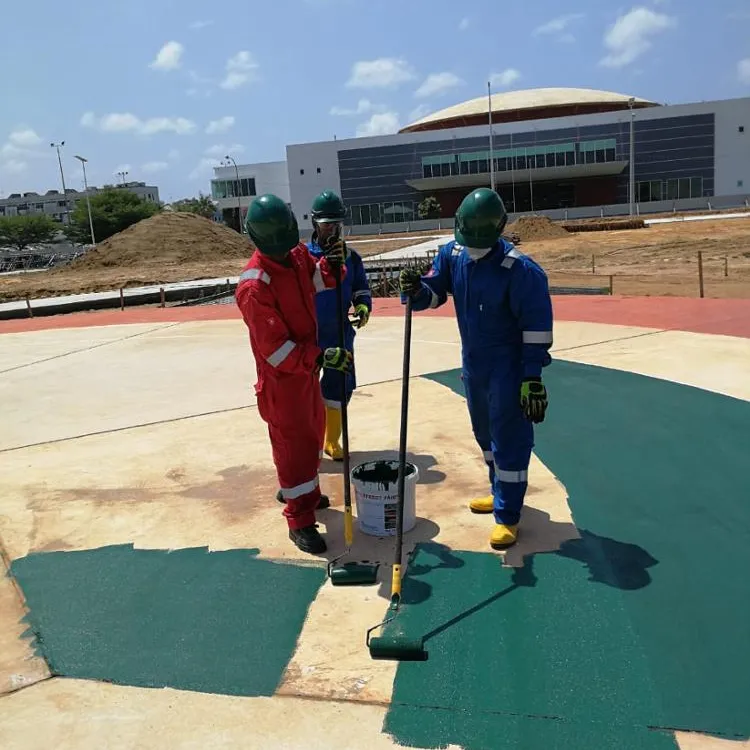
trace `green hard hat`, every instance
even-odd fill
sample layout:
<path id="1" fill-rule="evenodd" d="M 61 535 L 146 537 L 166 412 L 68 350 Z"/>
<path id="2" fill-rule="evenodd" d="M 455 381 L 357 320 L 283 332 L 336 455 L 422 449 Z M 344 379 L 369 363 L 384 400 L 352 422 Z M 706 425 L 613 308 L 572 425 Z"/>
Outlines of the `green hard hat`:
<path id="1" fill-rule="evenodd" d="M 325 190 L 316 197 L 313 202 L 311 212 L 312 220 L 317 223 L 343 222 L 346 215 L 346 211 L 343 203 L 340 197 L 332 190 Z"/>
<path id="2" fill-rule="evenodd" d="M 473 191 L 465 197 L 456 212 L 454 234 L 456 241 L 460 244 L 468 247 L 480 249 L 492 247 L 500 237 L 507 221 L 507 213 L 502 200 L 496 192 L 488 188 L 480 188 Z"/>
<path id="3" fill-rule="evenodd" d="M 271 256 L 283 256 L 292 249 L 299 244 L 300 238 L 296 217 L 287 204 L 278 196 L 271 194 L 265 194 L 254 199 L 247 211 L 245 223 L 247 234 L 261 253 Z"/>

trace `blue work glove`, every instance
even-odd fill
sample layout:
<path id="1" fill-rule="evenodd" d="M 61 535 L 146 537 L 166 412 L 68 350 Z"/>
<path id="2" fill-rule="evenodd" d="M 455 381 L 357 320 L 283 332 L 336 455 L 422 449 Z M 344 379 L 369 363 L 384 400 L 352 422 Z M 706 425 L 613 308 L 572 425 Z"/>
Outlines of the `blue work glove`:
<path id="1" fill-rule="evenodd" d="M 399 279 L 399 287 L 401 292 L 408 296 L 416 296 L 421 289 L 421 275 L 420 271 L 414 268 L 405 268 L 400 272 Z"/>
<path id="2" fill-rule="evenodd" d="M 326 369 L 330 369 L 346 373 L 351 372 L 353 359 L 352 353 L 344 349 L 337 347 L 328 347 L 318 356 L 318 366 Z"/>
<path id="3" fill-rule="evenodd" d="M 521 387 L 520 402 L 525 418 L 534 423 L 540 423 L 544 421 L 545 416 L 548 404 L 547 392 L 541 378 L 525 378 L 522 382 Z"/>

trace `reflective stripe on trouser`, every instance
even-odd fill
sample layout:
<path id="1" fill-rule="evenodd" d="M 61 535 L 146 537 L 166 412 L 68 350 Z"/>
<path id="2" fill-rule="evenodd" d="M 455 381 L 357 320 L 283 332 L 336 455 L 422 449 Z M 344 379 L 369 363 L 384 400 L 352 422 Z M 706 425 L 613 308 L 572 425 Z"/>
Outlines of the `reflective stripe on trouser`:
<path id="1" fill-rule="evenodd" d="M 309 375 L 275 380 L 267 379 L 262 392 L 258 394 L 259 414 L 267 423 L 273 458 L 279 486 L 286 501 L 283 513 L 291 530 L 315 524 L 315 510 L 321 496 L 318 476 L 325 429 L 325 415 L 318 381 L 314 372 Z"/>
<path id="2" fill-rule="evenodd" d="M 519 402 L 520 390 L 520 377 L 517 366 L 510 365 L 493 366 L 492 373 L 473 373 L 464 369 L 463 380 L 473 432 L 488 466 L 490 483 L 494 500 L 494 514 L 496 522 L 510 525 L 518 523 L 528 484 L 528 469 L 533 443 L 533 425 L 524 418 Z"/>

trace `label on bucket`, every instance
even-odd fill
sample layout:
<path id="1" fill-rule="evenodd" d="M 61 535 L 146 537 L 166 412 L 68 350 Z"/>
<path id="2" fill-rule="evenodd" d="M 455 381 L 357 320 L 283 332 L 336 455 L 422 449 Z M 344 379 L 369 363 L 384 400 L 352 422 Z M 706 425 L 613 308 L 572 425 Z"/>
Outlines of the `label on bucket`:
<path id="1" fill-rule="evenodd" d="M 356 467 L 352 472 L 359 525 L 362 531 L 368 534 L 379 536 L 393 536 L 396 532 L 399 509 L 398 480 L 398 462 L 391 460 L 376 460 Z M 412 464 L 407 463 L 404 491 L 404 532 L 408 531 L 416 524 L 415 509 L 415 486 L 418 475 L 417 468 Z"/>

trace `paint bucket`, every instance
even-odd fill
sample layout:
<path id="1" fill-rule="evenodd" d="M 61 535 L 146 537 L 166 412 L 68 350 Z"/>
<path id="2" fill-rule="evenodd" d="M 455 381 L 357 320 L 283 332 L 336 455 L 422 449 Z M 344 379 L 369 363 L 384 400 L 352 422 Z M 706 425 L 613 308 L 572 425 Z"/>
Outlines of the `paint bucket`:
<path id="1" fill-rule="evenodd" d="M 355 490 L 355 501 L 359 528 L 365 534 L 382 537 L 395 536 L 398 510 L 398 470 L 399 464 L 397 460 L 376 460 L 356 466 L 351 473 L 352 480 Z M 419 475 L 417 467 L 406 461 L 405 468 L 404 506 L 403 529 L 404 533 L 410 531 L 416 523 L 416 485 Z"/>

